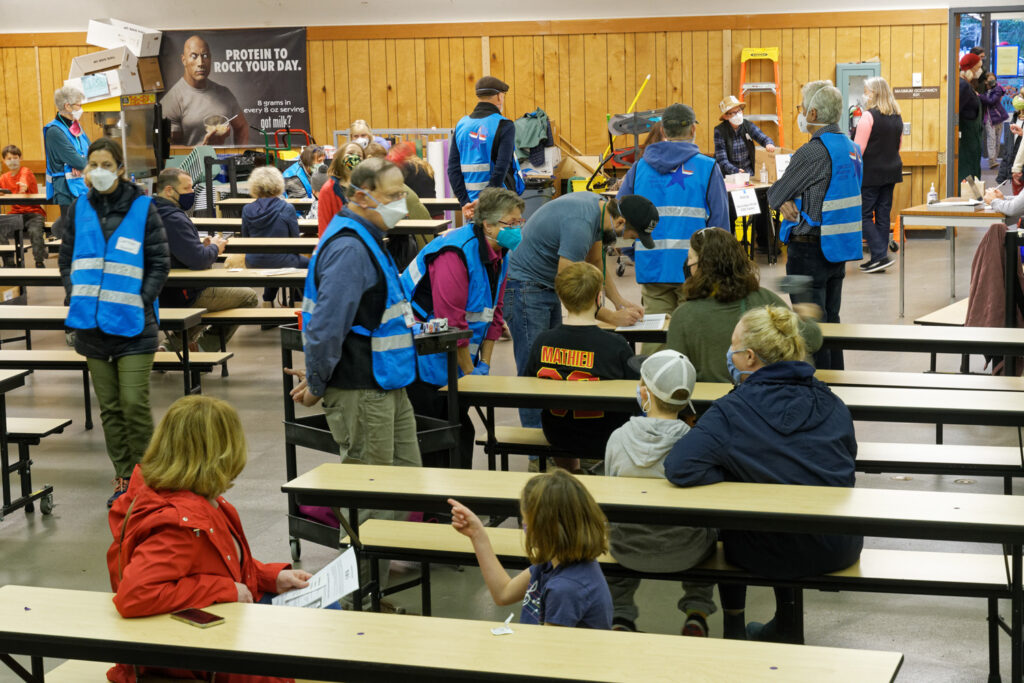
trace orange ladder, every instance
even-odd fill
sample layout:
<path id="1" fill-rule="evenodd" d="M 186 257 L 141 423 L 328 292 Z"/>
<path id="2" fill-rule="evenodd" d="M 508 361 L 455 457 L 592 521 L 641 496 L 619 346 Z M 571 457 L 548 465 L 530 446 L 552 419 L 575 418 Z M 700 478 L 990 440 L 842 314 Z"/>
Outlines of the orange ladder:
<path id="1" fill-rule="evenodd" d="M 779 147 L 784 147 L 784 130 L 781 124 L 782 116 L 782 102 L 781 83 L 779 69 L 779 47 L 768 47 L 766 48 L 744 48 L 741 53 L 740 87 L 739 100 L 744 102 L 747 93 L 774 93 L 776 102 L 776 114 L 751 114 L 744 116 L 748 120 L 759 122 L 768 121 L 776 124 L 778 135 L 777 139 Z M 746 82 L 746 74 L 747 62 L 754 60 L 769 60 L 773 63 L 774 71 L 774 81 L 768 82 Z"/>

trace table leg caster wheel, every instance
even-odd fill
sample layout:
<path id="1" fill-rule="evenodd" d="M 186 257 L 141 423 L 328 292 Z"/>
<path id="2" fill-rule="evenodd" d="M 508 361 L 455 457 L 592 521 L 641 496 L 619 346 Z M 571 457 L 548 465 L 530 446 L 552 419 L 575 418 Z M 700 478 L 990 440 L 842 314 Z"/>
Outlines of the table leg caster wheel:
<path id="1" fill-rule="evenodd" d="M 293 562 L 298 562 L 301 557 L 301 549 L 300 540 L 296 538 L 292 538 L 290 541 L 290 547 L 291 557 Z"/>
<path id="2" fill-rule="evenodd" d="M 46 496 L 40 500 L 40 510 L 43 515 L 49 515 L 52 513 L 54 506 L 53 494 L 51 493 Z"/>
<path id="3" fill-rule="evenodd" d="M 619 264 L 616 270 L 617 275 L 620 276 L 620 277 L 624 275 L 625 271 L 625 267 L 623 264 Z"/>
<path id="4" fill-rule="evenodd" d="M 894 240 L 890 240 L 889 243 L 889 248 L 892 253 L 897 253 L 899 250 L 899 243 Z"/>

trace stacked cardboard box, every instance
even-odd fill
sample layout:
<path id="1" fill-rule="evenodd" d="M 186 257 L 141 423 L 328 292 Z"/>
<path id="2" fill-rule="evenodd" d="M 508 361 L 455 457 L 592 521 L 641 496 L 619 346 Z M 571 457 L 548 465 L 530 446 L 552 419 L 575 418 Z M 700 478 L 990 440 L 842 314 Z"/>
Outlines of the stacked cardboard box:
<path id="1" fill-rule="evenodd" d="M 86 103 L 127 95 L 162 91 L 164 87 L 157 57 L 161 40 L 161 32 L 114 19 L 90 20 L 87 36 L 88 44 L 108 49 L 74 58 L 65 85 L 71 85 L 83 91 Z"/>

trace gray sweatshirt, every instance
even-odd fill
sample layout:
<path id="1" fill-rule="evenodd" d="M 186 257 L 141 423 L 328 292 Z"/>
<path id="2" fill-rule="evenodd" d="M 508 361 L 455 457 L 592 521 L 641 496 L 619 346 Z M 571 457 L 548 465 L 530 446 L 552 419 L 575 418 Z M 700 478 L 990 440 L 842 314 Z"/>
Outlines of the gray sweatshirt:
<path id="1" fill-rule="evenodd" d="M 637 571 L 665 572 L 686 570 L 699 562 L 710 552 L 717 539 L 716 531 L 711 529 L 674 526 L 618 523 L 612 525 L 610 537 L 611 553 L 620 564 Z M 645 478 L 665 478 L 664 459 L 674 444 L 691 429 L 683 421 L 644 417 L 632 417 L 627 423 L 612 433 L 607 444 L 605 459 L 606 475 Z"/>

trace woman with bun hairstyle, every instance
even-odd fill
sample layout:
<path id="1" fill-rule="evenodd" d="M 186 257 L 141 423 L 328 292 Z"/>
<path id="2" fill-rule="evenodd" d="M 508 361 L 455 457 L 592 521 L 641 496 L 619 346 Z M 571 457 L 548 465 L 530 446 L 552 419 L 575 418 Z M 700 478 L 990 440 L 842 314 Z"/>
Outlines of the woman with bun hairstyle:
<path id="1" fill-rule="evenodd" d="M 736 389 L 715 402 L 694 427 L 675 444 L 664 462 L 667 479 L 684 488 L 727 481 L 796 485 L 854 487 L 854 465 L 857 447 L 852 417 L 846 406 L 826 385 L 814 378 L 814 367 L 804 361 L 807 347 L 799 332 L 798 315 L 783 306 L 763 306 L 747 312 L 736 325 L 726 360 Z M 844 569 L 858 560 L 863 544 L 863 536 L 760 532 L 726 529 L 719 533 L 729 562 L 755 574 L 773 579 L 792 579 Z M 775 588 L 776 612 L 771 622 L 744 624 L 745 584 L 719 584 L 719 589 L 724 616 L 724 634 L 726 638 L 801 642 L 794 588 Z"/>

